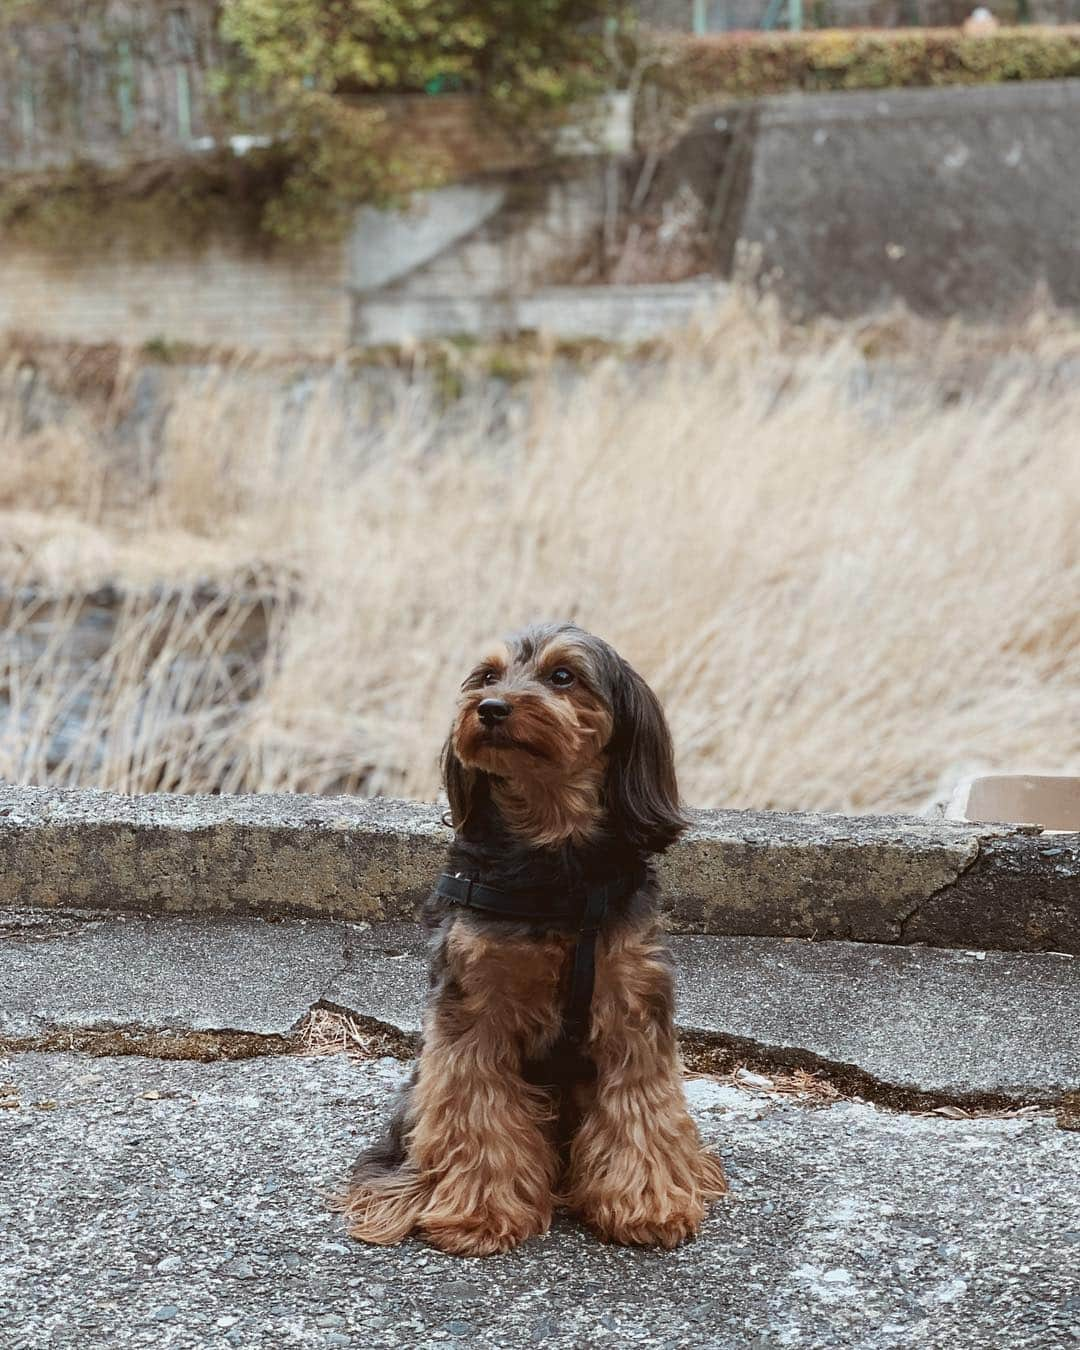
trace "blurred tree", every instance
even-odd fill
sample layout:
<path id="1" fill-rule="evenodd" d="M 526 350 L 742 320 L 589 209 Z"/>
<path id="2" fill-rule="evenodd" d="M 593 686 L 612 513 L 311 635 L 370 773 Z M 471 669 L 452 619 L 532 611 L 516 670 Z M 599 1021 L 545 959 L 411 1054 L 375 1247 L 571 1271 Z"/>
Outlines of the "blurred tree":
<path id="1" fill-rule="evenodd" d="M 601 88 L 610 74 L 611 29 L 625 6 L 618 0 L 224 0 L 220 31 L 238 55 L 232 87 L 254 90 L 264 101 L 271 134 L 294 147 L 293 168 L 267 212 L 266 225 L 276 236 L 297 241 L 340 230 L 354 202 L 385 199 L 439 177 L 439 165 L 419 147 L 403 148 L 398 139 L 387 135 L 384 116 L 374 95 L 460 90 L 476 93 L 520 138 L 540 141 L 570 103 Z"/>
<path id="2" fill-rule="evenodd" d="M 263 89 L 278 89 L 283 84 L 336 93 L 421 91 L 434 86 L 471 89 L 490 97 L 558 102 L 577 94 L 579 82 L 594 80 L 604 65 L 604 25 L 624 8 L 620 0 L 251 0 L 226 0 L 222 13 L 222 32 L 242 53 L 251 79 Z"/>

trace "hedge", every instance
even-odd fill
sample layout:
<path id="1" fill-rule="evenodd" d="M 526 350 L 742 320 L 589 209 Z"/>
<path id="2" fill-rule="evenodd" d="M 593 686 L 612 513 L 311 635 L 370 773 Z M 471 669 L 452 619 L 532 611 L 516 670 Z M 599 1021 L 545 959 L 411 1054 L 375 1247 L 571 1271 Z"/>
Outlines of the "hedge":
<path id="1" fill-rule="evenodd" d="M 955 29 L 831 30 L 796 33 L 735 33 L 717 37 L 669 39 L 659 42 L 643 81 L 660 90 L 675 105 L 673 111 L 684 111 L 718 98 L 740 98 L 798 91 L 811 92 L 981 84 L 1080 77 L 1080 26 L 1003 28 L 985 35 L 966 35 Z"/>

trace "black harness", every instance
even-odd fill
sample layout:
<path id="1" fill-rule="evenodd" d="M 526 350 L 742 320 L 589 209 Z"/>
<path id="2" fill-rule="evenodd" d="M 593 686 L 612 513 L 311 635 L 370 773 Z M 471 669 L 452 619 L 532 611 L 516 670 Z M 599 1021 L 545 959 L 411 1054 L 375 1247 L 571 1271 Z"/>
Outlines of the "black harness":
<path id="1" fill-rule="evenodd" d="M 442 873 L 435 884 L 435 893 L 454 905 L 473 910 L 490 918 L 500 918 L 515 922 L 550 925 L 554 922 L 574 923 L 577 927 L 577 938 L 573 951 L 571 976 L 563 1017 L 562 1040 L 579 1049 L 587 1039 L 595 979 L 595 956 L 596 938 L 610 905 L 628 898 L 645 883 L 644 869 L 607 882 L 572 886 L 564 903 L 536 902 L 536 891 L 513 892 L 489 886 L 460 873 Z"/>

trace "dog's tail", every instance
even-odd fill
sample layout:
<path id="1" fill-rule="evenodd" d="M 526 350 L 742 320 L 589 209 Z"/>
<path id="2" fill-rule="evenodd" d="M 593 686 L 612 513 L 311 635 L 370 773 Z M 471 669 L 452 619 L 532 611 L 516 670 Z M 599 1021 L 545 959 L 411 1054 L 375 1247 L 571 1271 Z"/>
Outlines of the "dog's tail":
<path id="1" fill-rule="evenodd" d="M 344 1191 L 333 1199 L 332 1207 L 344 1215 L 348 1234 L 357 1240 L 380 1245 L 391 1245 L 401 1242 L 416 1226 L 430 1196 L 430 1182 L 414 1169 L 406 1165 L 390 1171 L 379 1168 L 362 1160 L 355 1169 Z"/>
<path id="2" fill-rule="evenodd" d="M 409 1081 L 400 1093 L 385 1135 L 360 1154 L 342 1191 L 330 1198 L 330 1206 L 345 1217 L 348 1234 L 358 1240 L 381 1245 L 393 1245 L 403 1240 L 414 1229 L 430 1195 L 431 1179 L 423 1177 L 409 1161 L 407 1139 L 412 1123 L 412 1098 L 418 1075 L 415 1065 Z"/>
<path id="3" fill-rule="evenodd" d="M 720 1159 L 708 1149 L 702 1148 L 699 1157 L 699 1169 L 698 1182 L 703 1199 L 707 1202 L 716 1200 L 727 1194 L 729 1187 Z"/>

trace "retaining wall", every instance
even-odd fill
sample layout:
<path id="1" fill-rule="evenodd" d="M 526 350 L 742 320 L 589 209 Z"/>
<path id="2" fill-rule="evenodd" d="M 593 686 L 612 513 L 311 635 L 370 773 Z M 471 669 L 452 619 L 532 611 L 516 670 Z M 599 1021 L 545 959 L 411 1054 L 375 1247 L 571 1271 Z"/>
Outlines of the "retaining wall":
<path id="1" fill-rule="evenodd" d="M 459 334 L 490 336 L 534 328 L 569 337 L 652 337 L 697 315 L 739 258 L 796 314 L 860 314 L 899 303 L 929 315 L 1008 316 L 1042 289 L 1059 306 L 1080 308 L 1080 80 L 1005 86 L 786 96 L 726 107 L 700 118 L 648 177 L 633 166 L 582 159 L 552 175 L 501 173 L 416 196 L 407 211 L 360 210 L 348 241 L 325 249 L 257 254 L 222 239 L 202 254 L 147 261 L 120 256 L 82 259 L 14 248 L 0 256 L 0 328 L 53 338 L 138 343 L 151 339 L 312 352 Z M 613 224 L 638 240 L 633 285 L 571 284 L 595 276 Z M 632 220 L 612 214 L 613 204 L 630 202 L 649 180 Z"/>
<path id="2" fill-rule="evenodd" d="M 94 4 L 55 6 L 55 16 L 47 17 L 48 7 L 40 5 L 21 19 L 17 6 L 9 6 L 0 40 L 0 166 L 34 169 L 69 163 L 73 157 L 107 163 L 183 148 L 212 131 L 211 73 L 221 62 L 216 0 L 187 0 L 187 4 L 158 0 L 100 0 Z"/>
<path id="3" fill-rule="evenodd" d="M 449 837 L 436 808 L 397 800 L 289 796 L 208 797 L 152 796 L 133 798 L 104 793 L 0 787 L 0 904 L 120 908 L 134 911 L 306 914 L 365 920 L 410 917 L 440 868 Z M 1040 835 L 1029 828 L 973 826 L 914 818 L 698 811 L 692 828 L 661 866 L 664 904 L 677 931 L 1080 953 L 1080 835 Z"/>
<path id="4" fill-rule="evenodd" d="M 202 252 L 151 259 L 124 256 L 68 256 L 26 248 L 0 250 L 0 330 L 53 339 L 138 345 L 154 338 L 200 345 L 253 348 L 275 353 L 328 353 L 355 345 L 376 345 L 466 334 L 483 338 L 534 330 L 569 338 L 589 337 L 636 341 L 685 324 L 719 298 L 720 283 L 707 277 L 683 282 L 618 286 L 561 284 L 584 266 L 603 229 L 606 174 L 603 165 L 587 162 L 531 185 L 513 174 L 416 194 L 408 209 L 362 208 L 346 241 L 304 251 L 281 249 L 261 253 L 224 237 Z"/>
<path id="5" fill-rule="evenodd" d="M 1080 307 L 1080 80 L 981 87 L 782 97 L 760 100 L 750 171 L 738 232 L 741 247 L 754 253 L 764 280 L 798 313 L 858 314 L 900 302 L 923 314 L 1003 315 L 1027 301 L 1040 284 L 1058 305 Z"/>
<path id="6" fill-rule="evenodd" d="M 339 248 L 310 250 L 305 256 L 286 259 L 257 255 L 222 243 L 197 256 L 145 259 L 124 257 L 76 258 L 21 248 L 0 250 L 0 330 L 38 337 L 90 343 L 111 342 L 135 346 L 157 338 L 210 346 L 251 347 L 271 352 L 303 351 L 318 354 L 335 352 L 347 345 L 351 320 L 346 261 Z"/>

